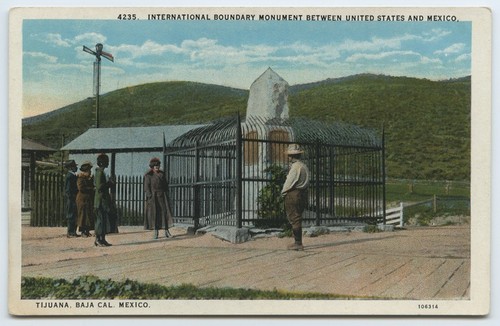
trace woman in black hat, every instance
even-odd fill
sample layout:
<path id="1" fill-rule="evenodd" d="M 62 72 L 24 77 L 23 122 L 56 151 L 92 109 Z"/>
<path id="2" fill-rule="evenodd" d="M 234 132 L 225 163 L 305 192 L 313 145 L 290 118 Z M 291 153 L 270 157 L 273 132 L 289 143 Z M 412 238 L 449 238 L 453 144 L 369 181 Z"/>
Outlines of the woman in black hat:
<path id="1" fill-rule="evenodd" d="M 149 230 L 154 229 L 154 239 L 158 239 L 159 229 L 165 229 L 165 237 L 172 237 L 169 231 L 169 227 L 173 225 L 173 219 L 168 200 L 167 193 L 168 186 L 165 174 L 160 168 L 161 163 L 158 158 L 152 158 L 149 163 L 150 169 L 144 176 L 144 189 L 146 197 L 146 216 L 144 228 Z"/>

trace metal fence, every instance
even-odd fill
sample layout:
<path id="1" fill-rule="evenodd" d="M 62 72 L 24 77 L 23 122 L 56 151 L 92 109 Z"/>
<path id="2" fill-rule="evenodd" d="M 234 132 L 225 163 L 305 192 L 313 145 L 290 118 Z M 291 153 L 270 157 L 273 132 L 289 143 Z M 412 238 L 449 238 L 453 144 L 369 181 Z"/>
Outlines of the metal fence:
<path id="1" fill-rule="evenodd" d="M 286 222 L 280 190 L 286 176 L 288 161 L 285 151 L 290 143 L 299 143 L 305 150 L 304 160 L 311 173 L 311 185 L 308 192 L 308 206 L 303 217 L 305 225 L 325 225 L 384 222 L 385 200 L 384 196 L 385 178 L 383 139 L 378 138 L 371 132 L 355 127 L 343 125 L 331 125 L 303 120 L 267 121 L 255 119 L 241 123 L 238 118 L 224 120 L 196 129 L 173 141 L 165 155 L 174 216 L 190 221 L 194 219 L 194 225 L 230 225 L 240 227 L 244 225 L 277 226 Z"/>
<path id="2" fill-rule="evenodd" d="M 280 192 L 287 173 L 288 161 L 285 151 L 290 143 L 298 143 L 305 149 L 303 160 L 311 172 L 311 181 L 308 193 L 308 205 L 303 215 L 304 225 L 330 225 L 366 223 L 385 223 L 385 181 L 384 140 L 375 133 L 353 126 L 338 124 L 333 125 L 304 119 L 292 120 L 270 120 L 248 119 L 243 123 L 237 118 L 223 120 L 191 131 L 167 145 L 164 159 L 169 186 L 169 195 L 175 222 L 193 223 L 196 227 L 203 225 L 226 225 L 240 227 L 247 224 L 262 227 L 282 226 L 286 221 L 282 198 Z M 60 174 L 49 175 L 37 173 L 35 183 L 34 202 L 31 221 L 32 226 L 62 226 L 66 224 L 64 213 L 64 176 Z M 116 203 L 119 225 L 142 225 L 144 220 L 143 177 L 117 176 L 117 184 L 112 195 Z"/>
<path id="3" fill-rule="evenodd" d="M 188 223 L 211 225 L 235 225 L 233 220 L 227 216 L 234 215 L 235 209 L 236 177 L 235 179 L 236 161 L 234 153 L 235 144 L 230 142 L 207 146 L 198 146 L 169 153 L 166 160 L 169 180 L 169 195 L 172 205 L 173 214 L 176 220 Z"/>
<path id="4" fill-rule="evenodd" d="M 142 225 L 144 221 L 145 198 L 143 182 L 143 177 L 137 176 L 116 176 L 116 184 L 115 191 L 113 194 L 114 201 L 117 207 L 118 225 Z"/>

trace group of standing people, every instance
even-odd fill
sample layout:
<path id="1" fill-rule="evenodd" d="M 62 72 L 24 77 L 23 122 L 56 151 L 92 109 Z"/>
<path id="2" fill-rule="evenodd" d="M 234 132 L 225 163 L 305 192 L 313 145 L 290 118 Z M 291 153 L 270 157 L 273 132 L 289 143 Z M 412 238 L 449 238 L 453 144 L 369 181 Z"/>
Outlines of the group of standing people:
<path id="1" fill-rule="evenodd" d="M 115 186 L 115 179 L 106 175 L 105 170 L 109 165 L 109 157 L 105 154 L 100 154 L 97 158 L 97 164 L 94 177 L 92 173 L 93 164 L 89 161 L 83 162 L 78 173 L 78 164 L 73 160 L 66 161 L 65 166 L 68 171 L 65 181 L 66 213 L 67 221 L 67 238 L 82 237 L 92 237 L 91 230 L 95 230 L 95 240 L 94 245 L 100 247 L 107 247 L 112 245 L 106 240 L 106 233 L 117 233 L 116 216 L 116 207 L 110 192 L 111 188 Z M 163 229 L 165 237 L 172 237 L 169 229 L 173 224 L 173 219 L 167 195 L 168 186 L 165 174 L 160 168 L 162 162 L 157 158 L 152 158 L 149 163 L 150 168 L 144 176 L 144 188 L 146 199 L 144 229 L 154 230 L 154 239 L 159 239 L 159 230 Z"/>
<path id="2" fill-rule="evenodd" d="M 65 166 L 68 170 L 65 181 L 66 210 L 67 224 L 67 238 L 80 237 L 89 237 L 93 236 L 89 231 L 94 230 L 95 240 L 93 245 L 101 247 L 107 247 L 112 245 L 106 239 L 106 233 L 117 232 L 116 222 L 113 224 L 115 208 L 111 197 L 110 190 L 115 184 L 114 179 L 107 176 L 104 171 L 109 165 L 109 157 L 105 154 L 100 154 L 97 158 L 97 166 L 95 170 L 95 176 L 92 176 L 92 163 L 88 161 L 83 162 L 80 168 L 80 172 L 77 175 L 78 165 L 74 160 L 70 160 L 65 163 Z M 77 233 L 77 226 L 80 233 Z"/>
<path id="3" fill-rule="evenodd" d="M 94 178 L 91 172 L 92 162 L 85 161 L 80 168 L 80 173 L 76 175 L 77 165 L 73 159 L 65 163 L 68 170 L 65 189 L 67 208 L 68 230 L 67 237 L 73 237 L 82 236 L 87 237 L 91 236 L 90 229 L 95 228 L 95 246 L 103 247 L 112 246 L 105 239 L 106 233 L 117 232 L 116 221 L 116 214 L 113 221 L 113 211 L 117 212 L 109 190 L 115 185 L 114 178 L 108 178 L 104 171 L 109 165 L 109 157 L 105 154 L 100 154 L 97 158 L 97 165 Z M 308 169 L 301 159 L 304 152 L 298 144 L 291 144 L 286 152 L 289 158 L 289 171 L 281 192 L 284 197 L 284 202 L 287 218 L 292 227 L 295 242 L 287 248 L 291 250 L 303 250 L 302 237 L 302 215 L 307 205 L 307 191 L 310 181 L 310 174 Z M 153 239 L 159 239 L 159 230 L 164 230 L 164 235 L 167 239 L 172 236 L 169 229 L 173 224 L 173 218 L 168 199 L 168 185 L 165 173 L 161 169 L 161 161 L 157 158 L 152 158 L 149 163 L 149 169 L 144 176 L 144 190 L 146 199 L 145 208 L 146 217 L 144 221 L 144 229 L 153 230 Z M 77 225 L 82 235 L 76 233 Z"/>

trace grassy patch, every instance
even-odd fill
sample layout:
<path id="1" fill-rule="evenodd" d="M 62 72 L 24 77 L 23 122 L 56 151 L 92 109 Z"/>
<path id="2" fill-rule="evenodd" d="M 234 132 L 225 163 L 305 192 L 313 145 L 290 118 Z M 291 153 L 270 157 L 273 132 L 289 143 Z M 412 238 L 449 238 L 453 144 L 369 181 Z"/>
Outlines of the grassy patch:
<path id="1" fill-rule="evenodd" d="M 89 275 L 79 277 L 70 282 L 64 279 L 56 279 L 36 277 L 23 277 L 21 284 L 21 299 L 28 299 L 150 299 L 191 299 L 195 300 L 208 299 L 259 300 L 265 299 L 278 300 L 311 299 L 361 299 L 357 297 L 330 294 L 290 292 L 276 290 L 270 291 L 265 291 L 249 289 L 221 288 L 212 287 L 200 288 L 190 284 L 184 284 L 177 286 L 164 286 L 156 284 L 141 283 L 129 280 L 121 281 L 105 280 Z"/>

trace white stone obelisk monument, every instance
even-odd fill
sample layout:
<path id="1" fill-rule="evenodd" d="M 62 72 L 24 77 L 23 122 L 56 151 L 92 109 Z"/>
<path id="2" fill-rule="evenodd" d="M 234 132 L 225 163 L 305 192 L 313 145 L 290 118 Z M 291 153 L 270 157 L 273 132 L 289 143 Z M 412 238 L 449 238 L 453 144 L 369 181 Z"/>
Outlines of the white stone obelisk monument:
<path id="1" fill-rule="evenodd" d="M 277 118 L 286 119 L 289 117 L 288 99 L 288 92 L 289 84 L 281 77 L 270 68 L 268 68 L 264 73 L 253 82 L 250 88 L 249 97 L 247 105 L 247 117 L 257 117 L 261 119 L 268 120 Z"/>

